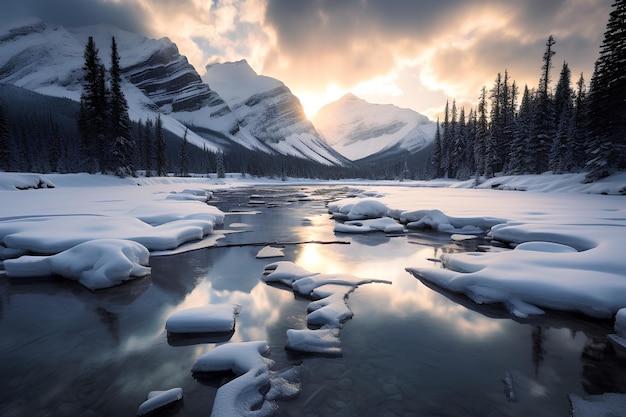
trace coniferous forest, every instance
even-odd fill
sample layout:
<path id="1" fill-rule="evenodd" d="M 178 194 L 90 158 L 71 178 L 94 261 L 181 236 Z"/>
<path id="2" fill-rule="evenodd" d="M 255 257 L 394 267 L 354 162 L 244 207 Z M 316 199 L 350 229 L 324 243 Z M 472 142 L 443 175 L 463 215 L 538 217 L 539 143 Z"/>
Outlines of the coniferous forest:
<path id="1" fill-rule="evenodd" d="M 81 99 L 79 104 L 66 99 L 44 96 L 8 85 L 0 85 L 0 170 L 10 171 L 107 173 L 122 176 L 136 175 L 138 171 L 147 175 L 180 175 L 233 172 L 256 176 L 323 178 L 413 179 L 446 178 L 469 179 L 508 174 L 525 174 L 587 172 L 586 180 L 591 182 L 626 168 L 626 30 L 626 0 L 616 0 L 612 7 L 593 73 L 588 82 L 583 74 L 572 74 L 566 61 L 557 66 L 558 41 L 550 35 L 546 40 L 537 86 L 518 86 L 506 69 L 496 75 L 492 88 L 482 87 L 476 107 L 468 111 L 454 102 L 446 103 L 443 120 L 437 120 L 437 129 L 432 145 L 417 154 L 399 152 L 392 157 L 375 160 L 367 158 L 345 167 L 331 167 L 290 156 L 265 154 L 249 150 L 233 143 L 218 153 L 188 145 L 185 135 L 182 139 L 164 129 L 160 119 L 131 121 L 128 114 L 128 106 L 122 90 L 119 60 L 115 38 L 111 39 L 111 54 L 108 68 L 102 63 L 92 37 L 85 46 Z M 219 137 L 220 132 L 196 132 Z"/>
<path id="2" fill-rule="evenodd" d="M 478 106 L 467 114 L 463 108 L 457 109 L 456 102 L 446 103 L 443 120 L 438 122 L 431 162 L 431 176 L 465 179 L 475 176 L 478 181 L 481 176 L 492 177 L 498 174 L 538 174 L 548 171 L 555 173 L 587 171 L 586 180 L 592 182 L 626 168 L 626 31 L 626 1 L 618 0 L 613 5 L 600 51 L 588 89 L 583 73 L 574 82 L 567 61 L 562 64 L 555 88 L 551 89 L 557 42 L 551 35 L 546 41 L 538 86 L 531 88 L 526 86 L 522 89 L 511 79 L 507 70 L 497 74 L 491 90 L 483 87 L 478 97 Z"/>

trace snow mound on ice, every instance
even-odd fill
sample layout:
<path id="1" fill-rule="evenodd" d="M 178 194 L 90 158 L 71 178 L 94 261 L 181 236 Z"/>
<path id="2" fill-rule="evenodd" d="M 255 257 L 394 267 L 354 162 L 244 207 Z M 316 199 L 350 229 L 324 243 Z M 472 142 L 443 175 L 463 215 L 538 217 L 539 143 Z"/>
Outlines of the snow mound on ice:
<path id="1" fill-rule="evenodd" d="M 264 282 L 279 282 L 290 287 L 294 292 L 313 299 L 307 309 L 307 325 L 316 329 L 288 329 L 287 334 L 288 341 L 285 348 L 296 351 L 336 356 L 342 353 L 339 335 L 339 331 L 344 322 L 352 318 L 352 312 L 346 303 L 347 296 L 360 285 L 368 283 L 390 283 L 389 281 L 361 278 L 348 274 L 326 274 L 312 273 L 301 267 L 291 262 L 284 261 L 266 265 L 263 278 Z"/>
<path id="2" fill-rule="evenodd" d="M 138 243 L 132 241 L 116 239 L 100 239 L 85 242 L 52 256 L 23 256 L 17 259 L 10 259 L 3 262 L 9 277 L 39 277 L 57 274 L 69 279 L 76 280 L 86 287 L 93 290 L 105 288 L 120 284 L 132 277 L 138 277 L 147 275 L 151 272 L 148 267 L 149 253 L 145 247 Z"/>
<path id="3" fill-rule="evenodd" d="M 137 414 L 139 416 L 148 414 L 159 409 L 167 406 L 183 398 L 183 392 L 182 388 L 173 388 L 165 391 L 152 391 L 148 393 L 147 400 L 140 405 Z"/>
<path id="4" fill-rule="evenodd" d="M 208 333 L 229 332 L 233 330 L 235 326 L 235 318 L 241 310 L 241 306 L 229 304 L 215 304 L 212 305 L 187 309 L 175 312 L 166 320 L 165 327 L 168 332 L 173 333 Z"/>
<path id="5" fill-rule="evenodd" d="M 463 253 L 442 255 L 443 266 L 448 269 L 424 268 L 408 268 L 407 270 L 419 279 L 451 291 L 465 294 L 477 303 L 502 303 L 515 315 L 520 317 L 540 313 L 542 308 L 582 313 L 591 317 L 610 318 L 626 305 L 626 260 L 622 253 L 624 232 L 622 228 L 609 225 L 558 225 L 516 224 L 493 227 L 492 234 L 495 239 L 511 242 L 520 243 L 514 250 L 489 253 Z"/>
<path id="6" fill-rule="evenodd" d="M 306 353 L 312 353 L 333 356 L 340 356 L 342 352 L 339 329 L 333 328 L 328 329 L 318 329 L 314 330 L 308 329 L 299 329 L 301 330 L 291 329 L 287 329 L 287 343 L 286 348 L 290 350 Z"/>
<path id="7" fill-rule="evenodd" d="M 366 199 L 355 202 L 352 200 L 348 199 L 328 204 L 328 210 L 333 216 L 336 219 L 358 220 L 379 218 L 386 216 L 389 210 L 386 205 L 376 200 Z"/>
<path id="8" fill-rule="evenodd" d="M 280 248 L 274 247 L 268 245 L 259 250 L 259 251 L 256 256 L 256 258 L 265 258 L 280 257 L 284 257 L 284 248 Z"/>
<path id="9" fill-rule="evenodd" d="M 498 224 L 506 222 L 505 219 L 482 217 L 469 217 L 465 218 L 449 216 L 438 210 L 417 210 L 413 211 L 405 211 L 400 214 L 400 222 L 406 225 L 410 229 L 423 229 L 427 228 L 442 232 L 454 234 L 478 234 L 483 233 Z"/>
<path id="10" fill-rule="evenodd" d="M 30 189 L 53 188 L 55 187 L 54 183 L 44 176 L 40 174 L 18 173 L 3 173 L 0 176 L 0 190 L 23 190 Z"/>
<path id="11" fill-rule="evenodd" d="M 381 217 L 383 218 L 373 219 L 347 221 L 343 223 L 335 223 L 334 232 L 347 233 L 367 233 L 375 231 L 381 231 L 387 233 L 402 233 L 404 230 L 404 226 L 398 223 L 394 220 L 388 217 Z"/>
<path id="12" fill-rule="evenodd" d="M 280 373 L 274 373 L 269 369 L 275 362 L 265 356 L 269 354 L 269 347 L 265 341 L 254 341 L 239 343 L 230 343 L 218 346 L 199 357 L 192 367 L 192 371 L 197 377 L 204 373 L 230 371 L 237 375 L 235 379 L 220 387 L 217 392 L 211 416 L 218 417 L 250 416 L 261 417 L 274 415 L 278 408 L 274 400 L 291 397 L 299 392 L 299 368 L 292 368 Z M 267 386 L 270 390 L 264 395 Z"/>

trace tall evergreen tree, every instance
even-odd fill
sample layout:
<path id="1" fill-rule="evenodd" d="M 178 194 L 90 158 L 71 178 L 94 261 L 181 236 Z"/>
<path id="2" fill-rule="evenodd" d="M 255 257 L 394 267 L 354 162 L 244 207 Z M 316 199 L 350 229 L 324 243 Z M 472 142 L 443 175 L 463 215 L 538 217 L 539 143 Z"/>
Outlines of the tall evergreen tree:
<path id="1" fill-rule="evenodd" d="M 3 105 L 0 102 L 0 171 L 5 171 L 9 170 L 10 156 L 9 132 L 8 123 L 4 113 Z"/>
<path id="2" fill-rule="evenodd" d="M 549 159 L 549 168 L 555 173 L 562 173 L 567 171 L 573 166 L 572 157 L 572 137 L 573 133 L 572 124 L 572 109 L 573 105 L 572 98 L 573 93 L 571 87 L 571 73 L 566 62 L 564 62 L 556 88 L 554 98 L 554 108 L 556 132 L 551 149 Z"/>
<path id="3" fill-rule="evenodd" d="M 223 151 L 219 150 L 220 151 L 217 151 L 215 155 L 216 163 L 216 170 L 217 178 L 225 178 L 225 170 L 224 155 Z M 281 176 L 284 176 L 284 168 L 281 168 Z"/>
<path id="4" fill-rule="evenodd" d="M 587 101 L 585 81 L 582 72 L 579 79 L 576 84 L 577 88 L 574 97 L 574 107 L 572 116 L 573 120 L 572 122 L 574 131 L 573 133 L 572 154 L 572 163 L 574 169 L 582 169 L 585 164 L 586 141 L 588 137 L 587 108 Z"/>
<path id="5" fill-rule="evenodd" d="M 450 160 L 452 144 L 453 143 L 451 123 L 450 120 L 450 114 L 449 103 L 447 100 L 446 103 L 444 113 L 444 119 L 442 127 L 443 132 L 441 144 L 441 150 L 440 167 L 442 172 L 442 176 L 448 178 L 451 164 Z"/>
<path id="6" fill-rule="evenodd" d="M 82 168 L 88 172 L 93 173 L 102 168 L 101 158 L 104 154 L 104 139 L 106 126 L 107 102 L 107 91 L 105 81 L 105 69 L 101 63 L 93 37 L 89 37 L 84 53 L 84 59 L 82 83 L 82 90 L 80 102 L 79 123 L 79 128 L 81 136 L 81 151 L 83 158 Z"/>
<path id="7" fill-rule="evenodd" d="M 593 181 L 610 175 L 617 170 L 626 168 L 626 29 L 626 0 L 616 0 L 612 6 L 603 41 L 590 84 L 588 105 L 591 140 L 587 152 L 587 181 Z"/>
<path id="8" fill-rule="evenodd" d="M 480 93 L 476 117 L 476 138 L 474 144 L 474 155 L 476 167 L 476 177 L 477 181 L 484 172 L 485 164 L 485 148 L 489 133 L 487 113 L 487 94 L 486 87 L 483 86 Z"/>
<path id="9" fill-rule="evenodd" d="M 110 96 L 110 126 L 109 133 L 111 136 L 110 147 L 111 145 L 111 157 L 109 169 L 117 175 L 123 177 L 135 175 L 135 171 L 133 163 L 134 153 L 134 142 L 131 133 L 131 125 L 128 113 L 128 105 L 121 87 L 120 60 L 117 48 L 117 44 L 113 36 L 111 41 Z"/>
<path id="10" fill-rule="evenodd" d="M 442 174 L 442 138 L 439 118 L 437 118 L 436 126 L 436 130 L 434 142 L 434 149 L 432 159 L 432 178 L 441 178 Z"/>
<path id="11" fill-rule="evenodd" d="M 154 155 L 153 146 L 154 139 L 153 132 L 153 123 L 151 119 L 147 119 L 144 131 L 144 156 L 145 158 L 144 163 L 144 167 L 147 177 L 152 175 Z"/>
<path id="12" fill-rule="evenodd" d="M 554 117 L 554 108 L 552 96 L 550 89 L 550 83 L 551 79 L 550 72 L 552 68 L 552 59 L 555 54 L 553 48 L 555 41 L 551 34 L 546 43 L 546 49 L 543 56 L 542 72 L 535 98 L 533 122 L 531 126 L 531 140 L 529 144 L 529 151 L 534 159 L 534 173 L 541 173 L 545 171 L 549 168 L 549 160 L 548 158 L 556 132 Z"/>
<path id="13" fill-rule="evenodd" d="M 184 135 L 182 140 L 179 154 L 180 176 L 188 176 L 189 172 L 188 171 L 189 160 L 188 159 L 188 141 L 187 139 L 188 129 L 185 129 Z"/>
<path id="14" fill-rule="evenodd" d="M 532 106 L 533 102 L 530 91 L 526 84 L 522 97 L 519 110 L 517 115 L 514 134 L 514 138 L 510 147 L 508 169 L 511 174 L 521 174 L 529 172 L 529 168 L 533 158 L 528 155 L 528 145 L 530 141 L 531 125 L 533 114 Z"/>
<path id="15" fill-rule="evenodd" d="M 164 134 L 160 115 L 158 115 L 155 125 L 155 142 L 156 172 L 157 176 L 167 176 L 167 169 L 166 165 L 167 163 L 166 146 L 164 138 Z"/>

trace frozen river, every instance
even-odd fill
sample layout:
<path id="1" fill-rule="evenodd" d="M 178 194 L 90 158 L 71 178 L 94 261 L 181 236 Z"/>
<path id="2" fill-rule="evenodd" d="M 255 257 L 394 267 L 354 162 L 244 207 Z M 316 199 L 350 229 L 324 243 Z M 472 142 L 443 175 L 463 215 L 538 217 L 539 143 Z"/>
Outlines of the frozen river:
<path id="1" fill-rule="evenodd" d="M 605 336 L 613 332 L 611 322 L 590 320 L 580 316 L 552 313 L 527 319 L 514 319 L 496 306 L 477 306 L 462 296 L 447 296 L 427 287 L 404 270 L 408 267 L 436 266 L 440 253 L 474 250 L 475 246 L 453 242 L 448 234 L 428 232 L 388 236 L 380 232 L 361 235 L 333 234 L 334 223 L 324 206 L 326 200 L 347 195 L 352 189 L 314 187 L 298 188 L 280 187 L 264 189 L 231 189 L 216 193 L 213 203 L 227 213 L 224 230 L 234 231 L 218 242 L 229 247 L 203 249 L 185 253 L 151 258 L 152 276 L 94 293 L 75 283 L 53 279 L 18 281 L 0 280 L 0 415 L 7 417 L 28 415 L 47 416 L 133 416 L 149 390 L 182 386 L 185 401 L 162 415 L 209 416 L 215 392 L 224 378 L 196 381 L 189 370 L 198 356 L 224 341 L 267 340 L 276 369 L 302 362 L 302 391 L 296 399 L 280 403 L 279 416 L 569 416 L 568 394 L 584 395 L 626 391 L 626 367 L 620 362 Z M 260 281 L 264 266 L 278 260 L 292 261 L 313 272 L 340 273 L 391 281 L 391 285 L 377 283 L 362 285 L 351 293 L 347 302 L 355 316 L 341 329 L 342 357 L 295 356 L 285 351 L 286 329 L 306 327 L 307 300 L 296 298 L 292 292 Z M 163 322 L 176 310 L 216 303 L 235 303 L 242 306 L 234 334 L 211 339 L 168 338 Z M 262 242 L 284 242 L 285 258 L 255 259 Z M 308 241 L 346 242 L 350 244 L 295 244 Z M 312 199 L 300 202 L 294 196 L 302 190 Z"/>

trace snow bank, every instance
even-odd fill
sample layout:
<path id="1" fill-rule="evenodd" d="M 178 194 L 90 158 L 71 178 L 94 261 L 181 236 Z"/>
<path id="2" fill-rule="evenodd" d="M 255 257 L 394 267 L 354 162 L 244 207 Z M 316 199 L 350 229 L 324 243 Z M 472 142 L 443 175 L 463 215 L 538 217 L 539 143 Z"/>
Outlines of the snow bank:
<path id="1" fill-rule="evenodd" d="M 174 313 L 166 320 L 165 327 L 168 332 L 173 333 L 207 333 L 230 332 L 234 330 L 235 324 L 235 318 L 241 310 L 241 306 L 229 304 L 215 304 L 207 306 L 186 309 Z"/>
<path id="2" fill-rule="evenodd" d="M 11 259 L 3 262 L 9 278 L 49 276 L 55 274 L 77 281 L 88 288 L 93 290 L 105 288 L 120 284 L 132 277 L 141 277 L 149 274 L 151 269 L 147 267 L 149 259 L 149 252 L 144 246 L 132 241 L 116 239 L 101 239 L 84 242 L 53 256 L 23 256 L 17 259 Z"/>
<path id="3" fill-rule="evenodd" d="M 275 363 L 265 355 L 269 354 L 269 347 L 265 341 L 251 341 L 253 342 L 231 343 L 218 346 L 199 357 L 192 367 L 192 371 L 196 377 L 201 377 L 204 373 L 231 371 L 238 377 L 219 388 L 216 395 L 211 416 L 216 417 L 246 417 L 250 416 L 261 417 L 274 415 L 278 409 L 275 400 L 289 398 L 296 394 L 300 391 L 299 377 L 299 367 L 294 367 L 281 372 L 275 373 L 269 369 Z"/>
<path id="4" fill-rule="evenodd" d="M 140 406 L 137 413 L 138 416 L 145 415 L 172 404 L 182 399 L 183 397 L 183 389 L 178 387 L 163 391 L 152 391 L 148 393 L 148 399 L 143 403 Z"/>
<path id="5" fill-rule="evenodd" d="M 56 274 L 76 280 L 93 290 L 119 284 L 131 277 L 148 275 L 148 251 L 162 251 L 176 249 L 189 242 L 200 241 L 213 232 L 216 225 L 224 224 L 224 213 L 206 203 L 211 194 L 206 189 L 182 188 L 187 182 L 180 178 L 180 185 L 173 180 L 160 184 L 157 192 L 148 185 L 137 187 L 139 179 L 83 174 L 59 175 L 46 175 L 14 173 L 0 173 L 0 191 L 8 193 L 0 211 L 0 259 L 6 259 L 8 277 L 38 276 Z M 55 188 L 44 190 L 18 191 L 15 188 L 39 188 Z M 168 193 L 163 191 L 165 186 L 183 189 Z M 48 259 L 44 255 L 54 255 Z"/>
<path id="6" fill-rule="evenodd" d="M 624 229 L 615 226 L 573 225 L 566 226 L 554 225 L 514 224 L 492 229 L 493 238 L 520 243 L 514 250 L 490 253 L 466 253 L 441 255 L 445 269 L 427 268 L 407 268 L 408 271 L 420 279 L 454 292 L 464 293 L 477 303 L 504 303 L 513 315 L 521 317 L 542 312 L 542 308 L 582 313 L 597 318 L 612 318 L 620 308 L 626 307 L 626 260 L 623 255 Z"/>
<path id="7" fill-rule="evenodd" d="M 355 202 L 352 200 L 348 199 L 328 204 L 328 211 L 332 214 L 335 219 L 344 220 L 358 220 L 378 218 L 386 216 L 389 209 L 386 205 L 376 200 L 366 199 Z"/>

